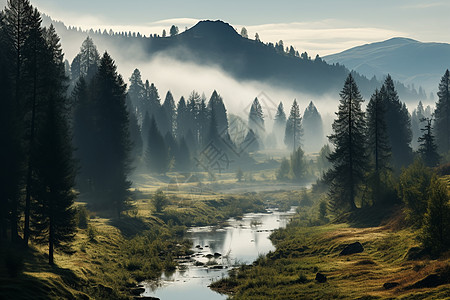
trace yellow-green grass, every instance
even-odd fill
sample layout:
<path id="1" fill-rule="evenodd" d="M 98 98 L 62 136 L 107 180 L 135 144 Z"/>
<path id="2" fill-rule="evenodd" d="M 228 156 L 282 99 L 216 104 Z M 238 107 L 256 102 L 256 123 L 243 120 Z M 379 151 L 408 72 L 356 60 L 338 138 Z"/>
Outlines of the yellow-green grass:
<path id="1" fill-rule="evenodd" d="M 419 245 L 416 239 L 417 232 L 408 229 L 394 230 L 389 226 L 366 228 L 353 228 L 343 223 L 314 227 L 292 227 L 277 232 L 272 236 L 278 250 L 258 259 L 253 266 L 241 267 L 234 276 L 213 284 L 214 289 L 226 292 L 238 299 L 398 299 L 448 299 L 450 295 L 450 285 L 445 285 L 431 289 L 406 289 L 410 285 L 443 268 L 449 264 L 448 256 L 437 260 L 409 261 L 406 256 L 408 249 Z M 361 253 L 345 256 L 338 256 L 343 246 L 356 241 L 362 242 L 365 250 Z M 325 274 L 328 279 L 326 283 L 319 283 L 314 280 L 317 272 Z M 383 289 L 383 284 L 388 282 L 398 282 L 399 286 L 389 290 Z"/>

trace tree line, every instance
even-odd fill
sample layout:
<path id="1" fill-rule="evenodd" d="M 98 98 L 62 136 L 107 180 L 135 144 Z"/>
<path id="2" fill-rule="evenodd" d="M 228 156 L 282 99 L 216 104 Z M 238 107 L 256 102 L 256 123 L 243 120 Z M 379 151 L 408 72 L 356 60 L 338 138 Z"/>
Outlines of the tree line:
<path id="1" fill-rule="evenodd" d="M 429 118 L 422 115 L 418 151 L 413 165 L 414 154 L 411 147 L 412 136 L 411 119 L 405 104 L 400 101 L 391 77 L 388 75 L 382 87 L 374 92 L 364 113 L 361 107 L 363 100 L 351 73 L 347 78 L 340 94 L 340 103 L 337 116 L 332 126 L 334 132 L 328 137 L 334 148 L 328 156 L 331 166 L 323 178 L 330 188 L 328 193 L 332 209 L 340 211 L 354 211 L 359 207 L 392 205 L 400 200 L 404 202 L 409 219 L 416 226 L 423 227 L 422 239 L 425 246 L 435 251 L 448 249 L 450 242 L 448 238 L 450 208 L 445 185 L 434 175 L 430 168 L 438 165 L 443 155 L 448 155 L 450 142 L 450 119 L 449 74 L 447 69 L 439 85 L 438 99 L 434 113 Z"/>

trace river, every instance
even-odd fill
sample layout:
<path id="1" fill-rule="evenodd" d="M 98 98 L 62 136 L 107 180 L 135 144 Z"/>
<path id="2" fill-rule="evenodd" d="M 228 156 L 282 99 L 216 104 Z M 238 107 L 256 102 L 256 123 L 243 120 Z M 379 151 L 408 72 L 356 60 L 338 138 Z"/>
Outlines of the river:
<path id="1" fill-rule="evenodd" d="M 145 292 L 142 296 L 158 297 L 162 300 L 194 299 L 199 300 L 223 300 L 228 297 L 215 292 L 209 289 L 208 285 L 212 282 L 227 276 L 228 270 L 237 264 L 250 264 L 259 256 L 275 249 L 268 237 L 273 230 L 285 227 L 289 221 L 290 217 L 296 212 L 294 207 L 288 212 L 279 212 L 275 210 L 270 210 L 266 213 L 253 213 L 247 214 L 241 219 L 230 219 L 225 227 L 221 228 L 209 227 L 194 227 L 188 230 L 187 237 L 192 240 L 194 254 L 188 259 L 179 259 L 179 266 L 173 274 L 164 274 L 158 282 L 148 282 L 144 283 Z"/>

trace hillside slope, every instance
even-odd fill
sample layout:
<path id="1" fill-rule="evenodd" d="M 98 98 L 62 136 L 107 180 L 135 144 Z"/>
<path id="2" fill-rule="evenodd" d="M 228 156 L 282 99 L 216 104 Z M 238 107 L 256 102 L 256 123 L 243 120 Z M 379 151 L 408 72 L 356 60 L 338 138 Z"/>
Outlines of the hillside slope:
<path id="1" fill-rule="evenodd" d="M 339 63 L 359 73 L 369 77 L 376 76 L 380 78 L 389 73 L 395 78 L 407 84 L 415 84 L 416 88 L 420 85 L 424 87 L 427 91 L 433 91 L 437 90 L 439 81 L 446 69 L 450 67 L 450 44 L 442 43 L 425 43 L 406 38 L 393 38 L 388 40 L 364 45 L 352 48 L 337 54 L 330 55 L 323 58 L 329 63 Z"/>
<path id="2" fill-rule="evenodd" d="M 256 81 L 281 88 L 287 88 L 304 94 L 317 96 L 328 94 L 337 95 L 342 87 L 349 70 L 340 64 L 329 64 L 320 59 L 304 59 L 276 50 L 273 45 L 245 38 L 238 34 L 232 26 L 222 21 L 201 21 L 191 28 L 173 37 L 143 37 L 138 34 L 121 34 L 96 31 L 92 30 L 88 32 L 66 27 L 63 23 L 53 21 L 47 17 L 43 19 L 46 25 L 53 23 L 61 39 L 63 47 L 70 61 L 87 35 L 92 36 L 100 51 L 107 50 L 119 61 L 119 56 L 121 61 L 131 58 L 146 62 L 159 55 L 163 55 L 184 62 L 192 62 L 200 65 L 217 67 L 236 79 L 243 81 Z M 365 77 L 355 73 L 354 76 L 363 95 L 368 98 L 382 83 L 375 79 L 370 80 Z M 405 100 L 418 100 L 417 96 L 398 82 L 397 86 L 400 96 Z"/>

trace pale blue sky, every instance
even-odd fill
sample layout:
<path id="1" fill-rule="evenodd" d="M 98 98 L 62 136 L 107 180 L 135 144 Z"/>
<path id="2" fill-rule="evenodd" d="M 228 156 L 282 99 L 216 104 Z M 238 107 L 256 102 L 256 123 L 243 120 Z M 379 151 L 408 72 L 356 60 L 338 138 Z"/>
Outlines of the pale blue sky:
<path id="1" fill-rule="evenodd" d="M 136 0 L 119 1 L 113 0 L 79 0 L 75 1 L 31 0 L 32 4 L 55 19 L 62 20 L 68 25 L 82 26 L 84 28 L 112 28 L 116 30 L 135 30 L 144 33 L 159 33 L 173 22 L 181 27 L 193 25 L 199 19 L 220 19 L 230 23 L 238 29 L 243 26 L 248 27 L 251 38 L 258 31 L 263 41 L 276 41 L 280 39 L 299 48 L 324 55 L 345 49 L 363 43 L 377 41 L 400 35 L 424 41 L 450 42 L 450 0 L 375 0 L 371 1 L 355 0 L 324 0 L 312 1 L 278 0 L 254 0 L 246 1 L 231 0 L 223 1 L 193 0 L 189 1 L 181 0 L 162 1 Z M 7 0 L 0 0 L 2 8 Z M 166 21 L 168 19 L 182 19 Z"/>

